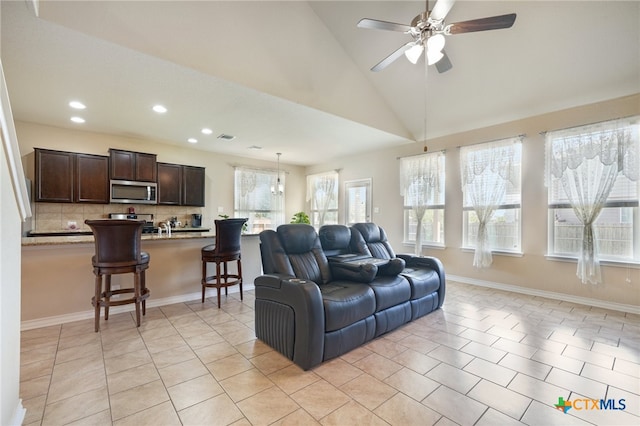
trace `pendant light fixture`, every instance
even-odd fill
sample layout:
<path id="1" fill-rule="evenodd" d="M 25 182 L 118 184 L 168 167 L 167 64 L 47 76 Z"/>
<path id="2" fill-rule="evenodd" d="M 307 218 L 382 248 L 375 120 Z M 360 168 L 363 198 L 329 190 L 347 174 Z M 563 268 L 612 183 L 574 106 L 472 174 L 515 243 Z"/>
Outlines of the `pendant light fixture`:
<path id="1" fill-rule="evenodd" d="M 280 175 L 280 159 L 281 153 L 277 152 L 279 153 L 276 153 L 277 157 L 277 179 L 276 184 L 275 186 L 271 186 L 271 193 L 274 195 L 282 195 L 284 192 L 284 186 L 281 182 Z"/>

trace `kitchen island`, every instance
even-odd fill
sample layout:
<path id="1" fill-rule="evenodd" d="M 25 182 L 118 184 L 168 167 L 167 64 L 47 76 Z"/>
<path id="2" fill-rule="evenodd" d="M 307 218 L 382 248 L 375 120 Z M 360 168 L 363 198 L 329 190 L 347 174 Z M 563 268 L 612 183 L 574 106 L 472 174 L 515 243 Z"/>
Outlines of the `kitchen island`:
<path id="1" fill-rule="evenodd" d="M 23 330 L 84 319 L 93 318 L 91 300 L 95 278 L 91 262 L 95 250 L 93 235 L 75 235 L 41 236 L 23 237 L 22 242 L 22 297 L 21 314 Z M 151 293 L 146 306 L 151 307 L 201 299 L 201 248 L 216 241 L 213 232 L 172 232 L 172 235 L 142 234 L 142 250 L 150 253 L 150 266 L 146 273 L 146 281 Z M 242 261 L 245 291 L 252 288 L 254 279 L 261 274 L 261 265 L 258 234 L 251 234 L 242 236 Z M 130 287 L 132 283 L 131 274 L 112 276 L 112 286 Z M 117 312 L 133 309 L 133 304 L 111 309 Z M 215 296 L 215 290 L 207 289 L 207 297 Z M 228 288 L 230 293 L 239 291 L 238 286 Z"/>

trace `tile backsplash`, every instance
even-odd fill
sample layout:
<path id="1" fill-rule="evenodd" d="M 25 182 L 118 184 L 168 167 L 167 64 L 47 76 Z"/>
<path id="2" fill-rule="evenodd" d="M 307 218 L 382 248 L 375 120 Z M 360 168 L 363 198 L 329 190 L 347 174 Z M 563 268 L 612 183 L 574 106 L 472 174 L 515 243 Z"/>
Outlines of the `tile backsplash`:
<path id="1" fill-rule="evenodd" d="M 89 227 L 83 222 L 88 219 L 108 219 L 110 213 L 128 213 L 128 208 L 133 207 L 136 213 L 143 214 L 153 214 L 155 225 L 167 221 L 172 217 L 176 217 L 181 222 L 182 226 L 191 226 L 192 214 L 202 214 L 202 228 L 213 228 L 215 216 L 206 214 L 206 209 L 202 207 L 152 205 L 124 204 L 94 204 L 60 203 L 34 203 L 34 214 L 32 221 L 32 231 L 47 232 L 67 230 L 83 230 L 90 231 Z"/>

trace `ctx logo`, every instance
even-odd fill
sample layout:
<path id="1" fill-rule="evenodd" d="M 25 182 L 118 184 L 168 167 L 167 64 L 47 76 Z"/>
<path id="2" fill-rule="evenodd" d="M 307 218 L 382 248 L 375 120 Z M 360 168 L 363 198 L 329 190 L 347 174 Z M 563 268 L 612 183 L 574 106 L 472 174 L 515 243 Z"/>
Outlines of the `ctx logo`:
<path id="1" fill-rule="evenodd" d="M 554 405 L 557 409 L 561 410 L 566 414 L 572 407 L 576 410 L 623 410 L 626 408 L 625 399 L 613 400 L 615 399 L 599 399 L 601 400 L 593 399 L 576 399 L 572 401 L 568 400 L 565 401 L 563 397 L 558 397 L 558 403 Z"/>

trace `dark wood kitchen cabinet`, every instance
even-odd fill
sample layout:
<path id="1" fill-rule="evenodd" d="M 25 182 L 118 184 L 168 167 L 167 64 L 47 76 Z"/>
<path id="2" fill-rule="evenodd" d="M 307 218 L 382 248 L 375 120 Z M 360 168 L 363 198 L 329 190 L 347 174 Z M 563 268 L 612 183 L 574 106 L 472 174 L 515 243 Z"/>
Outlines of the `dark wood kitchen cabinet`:
<path id="1" fill-rule="evenodd" d="M 109 157 L 89 154 L 75 154 L 75 180 L 74 202 L 91 203 L 109 203 L 110 199 L 109 188 Z"/>
<path id="2" fill-rule="evenodd" d="M 205 207 L 205 168 L 201 167 L 181 165 L 165 163 L 158 163 L 158 204 L 163 204 Z"/>
<path id="3" fill-rule="evenodd" d="M 194 206 L 205 207 L 205 168 L 192 166 L 183 166 L 183 191 L 182 204 L 186 206 Z"/>
<path id="4" fill-rule="evenodd" d="M 110 179 L 134 181 L 153 182 L 157 182 L 157 175 L 156 154 L 143 153 L 114 149 L 110 149 Z"/>
<path id="5" fill-rule="evenodd" d="M 109 203 L 109 157 L 104 156 L 40 149 L 35 148 L 35 202 L 84 203 Z"/>
<path id="6" fill-rule="evenodd" d="M 180 205 L 182 201 L 182 172 L 183 166 L 175 164 L 163 163 L 157 163 L 157 176 L 158 204 L 171 205 Z"/>
<path id="7" fill-rule="evenodd" d="M 74 187 L 73 183 L 74 173 L 73 175 L 75 154 L 73 153 L 41 149 L 35 148 L 35 202 L 65 202 L 69 203 L 73 202 Z"/>

